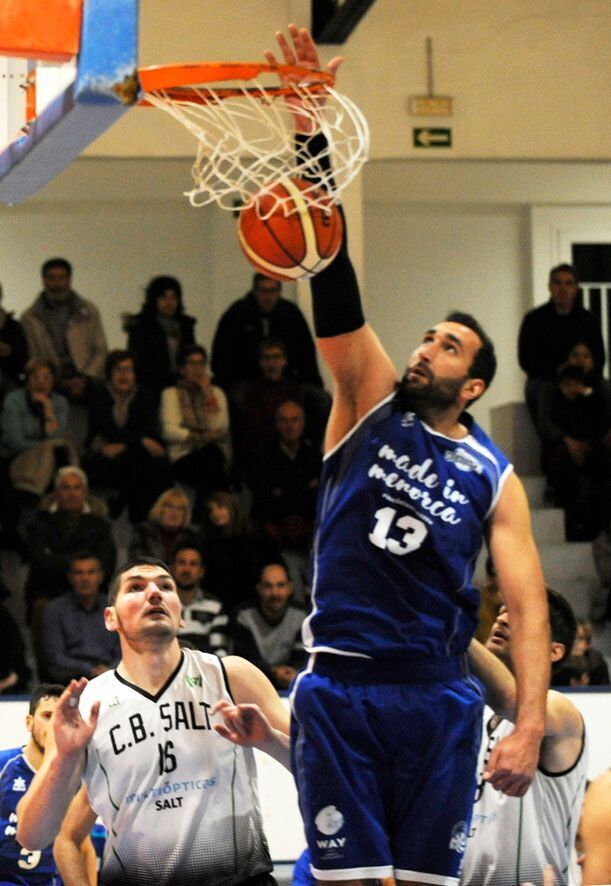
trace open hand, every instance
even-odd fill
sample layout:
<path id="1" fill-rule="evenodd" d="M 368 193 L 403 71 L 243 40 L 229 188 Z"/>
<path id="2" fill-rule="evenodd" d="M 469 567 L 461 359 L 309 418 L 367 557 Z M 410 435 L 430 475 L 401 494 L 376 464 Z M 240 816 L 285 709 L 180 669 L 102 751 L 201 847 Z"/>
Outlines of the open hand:
<path id="1" fill-rule="evenodd" d="M 276 33 L 276 39 L 285 64 L 313 70 L 320 70 L 320 60 L 316 46 L 308 29 L 298 27 L 291 23 L 288 27 L 290 42 L 281 31 Z M 296 132 L 311 134 L 317 130 L 316 113 L 324 104 L 324 93 L 308 103 L 305 96 L 301 97 L 296 94 L 286 97 L 286 102 L 294 116 Z M 338 69 L 343 60 L 342 56 L 336 56 L 326 66 L 327 72 L 335 78 Z M 296 85 L 304 82 L 304 78 L 297 75 L 282 75 L 281 79 L 282 85 Z M 264 54 L 268 63 L 274 65 L 279 63 L 274 53 L 268 50 Z"/>
<path id="2" fill-rule="evenodd" d="M 218 714 L 223 716 L 225 722 L 215 724 L 214 728 L 219 735 L 240 746 L 260 747 L 273 739 L 273 729 L 258 705 L 246 703 L 235 705 L 225 700 L 217 701 L 211 711 L 211 715 Z"/>
<path id="3" fill-rule="evenodd" d="M 78 680 L 71 680 L 68 686 L 59 699 L 53 715 L 53 726 L 55 741 L 58 753 L 62 756 L 68 756 L 79 753 L 84 750 L 91 738 L 95 729 L 99 713 L 100 701 L 95 702 L 92 706 L 88 720 L 83 719 L 79 710 L 79 704 L 80 698 L 88 682 L 85 677 Z"/>

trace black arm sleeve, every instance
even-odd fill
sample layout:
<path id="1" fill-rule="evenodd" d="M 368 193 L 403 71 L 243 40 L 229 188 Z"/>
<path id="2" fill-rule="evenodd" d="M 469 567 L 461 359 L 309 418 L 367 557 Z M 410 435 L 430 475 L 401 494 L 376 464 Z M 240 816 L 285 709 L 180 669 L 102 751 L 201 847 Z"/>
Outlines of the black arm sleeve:
<path id="1" fill-rule="evenodd" d="M 345 216 L 342 207 L 338 206 L 344 227 L 344 237 L 338 254 L 329 266 L 311 279 L 314 324 L 316 335 L 321 338 L 335 336 L 353 331 L 363 326 L 365 322 L 357 279 L 347 249 L 347 233 Z M 302 176 L 315 182 L 318 178 L 316 174 L 317 167 L 326 172 L 330 170 L 330 158 L 326 138 L 321 132 L 309 137 L 298 133 L 296 137 L 297 155 L 300 162 L 307 158 L 309 168 Z M 309 159 L 316 157 L 316 161 Z"/>

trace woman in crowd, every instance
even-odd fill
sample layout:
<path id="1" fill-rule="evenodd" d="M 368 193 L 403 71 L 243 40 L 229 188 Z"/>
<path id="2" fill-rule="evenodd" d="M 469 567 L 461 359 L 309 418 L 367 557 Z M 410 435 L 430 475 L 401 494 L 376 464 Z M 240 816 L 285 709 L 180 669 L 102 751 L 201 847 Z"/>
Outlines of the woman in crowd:
<path id="1" fill-rule="evenodd" d="M 129 557 L 149 556 L 169 562 L 173 551 L 177 545 L 187 541 L 195 542 L 196 529 L 191 524 L 191 510 L 188 498 L 180 489 L 170 488 L 160 495 L 150 510 L 147 520 L 134 527 L 129 552 Z"/>
<path id="2" fill-rule="evenodd" d="M 184 313 L 181 282 L 171 276 L 157 276 L 150 281 L 146 289 L 145 301 L 140 313 L 130 318 L 127 323 L 128 341 L 128 348 L 134 355 L 140 381 L 159 394 L 163 388 L 175 384 L 178 379 L 178 364 L 181 353 L 189 345 L 194 343 L 194 327 L 196 319 Z"/>
<path id="3" fill-rule="evenodd" d="M 206 553 L 206 586 L 211 593 L 222 601 L 228 612 L 254 594 L 254 588 L 261 565 L 279 555 L 277 548 L 252 527 L 235 493 L 217 489 L 206 499 L 206 510 L 202 523 L 202 545 Z"/>
<path id="4" fill-rule="evenodd" d="M 32 358 L 25 366 L 25 386 L 10 392 L 5 399 L 0 417 L 2 432 L 2 442 L 5 453 L 11 459 L 10 478 L 14 489 L 39 498 L 48 488 L 57 468 L 68 463 L 77 464 L 76 455 L 67 436 L 69 405 L 65 397 L 55 392 L 55 370 L 50 362 Z"/>
<path id="5" fill-rule="evenodd" d="M 89 404 L 89 442 L 84 464 L 91 486 L 112 489 L 116 497 L 111 513 L 119 513 L 123 504 L 127 504 L 130 522 L 135 523 L 144 520 L 151 506 L 160 493 L 172 484 L 172 476 L 165 449 L 162 443 L 155 395 L 148 389 L 138 384 L 133 355 L 126 350 L 113 350 L 108 355 L 105 366 L 105 383 L 93 384 Z"/>
<path id="6" fill-rule="evenodd" d="M 180 362 L 180 380 L 175 386 L 166 388 L 162 393 L 161 418 L 163 438 L 168 445 L 169 455 L 176 480 L 194 488 L 196 497 L 194 509 L 197 521 L 201 518 L 205 496 L 213 490 L 228 487 L 228 466 L 230 454 L 229 414 L 226 396 L 220 388 L 212 384 L 207 365 L 207 352 L 201 345 L 189 345 L 183 353 Z"/>

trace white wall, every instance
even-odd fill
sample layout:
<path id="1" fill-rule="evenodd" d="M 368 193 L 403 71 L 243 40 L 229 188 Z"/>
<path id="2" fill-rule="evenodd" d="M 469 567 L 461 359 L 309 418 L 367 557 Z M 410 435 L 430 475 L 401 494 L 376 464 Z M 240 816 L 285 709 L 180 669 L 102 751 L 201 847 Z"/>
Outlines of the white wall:
<path id="1" fill-rule="evenodd" d="M 489 408 L 496 404 L 518 399 L 522 397 L 522 376 L 516 360 L 517 331 L 522 312 L 524 284 L 528 274 L 528 216 L 523 208 L 510 206 L 438 205 L 395 205 L 368 203 L 366 210 L 365 268 L 368 314 L 375 328 L 382 331 L 383 340 L 400 372 L 423 332 L 453 309 L 465 310 L 475 315 L 495 342 L 499 364 L 498 376 L 484 400 L 473 410 L 478 420 L 487 425 Z"/>
<path id="2" fill-rule="evenodd" d="M 421 332 L 453 306 L 473 312 L 489 330 L 499 350 L 499 374 L 492 388 L 474 412 L 487 429 L 489 407 L 522 397 L 522 377 L 516 361 L 516 340 L 521 316 L 546 294 L 533 291 L 531 268 L 531 218 L 534 206 L 588 205 L 611 221 L 611 168 L 606 164 L 481 162 L 422 162 L 406 160 L 370 163 L 347 197 L 351 250 L 359 269 L 369 315 L 398 367 L 402 366 Z M 221 311 L 248 288 L 252 270 L 239 250 L 233 215 L 211 207 L 194 210 L 181 193 L 190 185 L 188 159 L 105 159 L 80 158 L 32 199 L 16 207 L 0 206 L 0 273 L 5 306 L 21 314 L 39 290 L 39 265 L 52 254 L 63 254 L 75 264 L 74 287 L 100 304 L 111 347 L 125 344 L 120 325 L 120 313 L 139 309 L 145 284 L 154 274 L 173 273 L 183 281 L 187 309 L 198 317 L 198 338 L 208 346 Z M 299 302 L 308 309 L 307 285 L 300 287 Z M 295 286 L 285 286 L 285 294 L 295 298 Z"/>
<path id="3" fill-rule="evenodd" d="M 372 157 L 383 158 L 449 155 L 464 158 L 608 158 L 611 111 L 609 36 L 611 29 L 611 4 L 606 0 L 518 0 L 499 4 L 498 0 L 377 0 L 339 52 L 347 57 L 339 79 L 340 88 L 360 104 L 372 127 Z M 141 65 L 179 61 L 260 59 L 265 48 L 273 48 L 274 31 L 292 21 L 309 25 L 308 0 L 180 0 L 173 3 L 142 0 L 140 17 Z M 178 156 L 190 149 L 191 140 L 172 120 L 157 120 L 159 112 L 138 110 L 126 115 L 87 150 L 90 155 L 121 156 Z M 455 112 L 452 118 L 413 118 L 408 113 L 409 96 L 426 93 L 425 38 L 432 37 L 436 92 L 454 97 Z M 412 145 L 412 127 L 424 125 L 453 126 L 454 145 L 449 151 L 415 149 Z M 338 47 L 322 47 L 324 62 L 337 53 Z"/>

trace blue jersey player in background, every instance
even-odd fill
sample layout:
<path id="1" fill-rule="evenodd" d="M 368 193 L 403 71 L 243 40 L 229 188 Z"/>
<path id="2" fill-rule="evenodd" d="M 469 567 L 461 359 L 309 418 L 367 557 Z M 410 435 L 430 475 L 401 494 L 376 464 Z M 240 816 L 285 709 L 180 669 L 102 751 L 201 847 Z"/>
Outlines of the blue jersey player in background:
<path id="1" fill-rule="evenodd" d="M 378 338 L 363 317 L 356 278 L 344 244 L 334 262 L 312 280 L 314 319 L 319 349 L 334 379 L 334 399 L 326 436 L 326 452 L 320 488 L 312 581 L 313 610 L 303 629 L 311 661 L 292 689 L 292 761 L 316 880 L 361 883 L 394 875 L 400 884 L 456 884 L 469 828 L 483 704 L 477 682 L 469 677 L 464 656 L 477 622 L 478 596 L 470 581 L 482 540 L 487 537 L 512 625 L 512 652 L 517 680 L 518 708 L 514 732 L 498 744 L 489 760 L 487 778 L 494 787 L 516 797 L 526 792 L 536 770 L 549 676 L 549 633 L 543 577 L 533 540 L 525 491 L 504 456 L 465 412 L 491 383 L 496 363 L 492 343 L 471 315 L 455 312 L 426 330 L 409 357 L 401 380 Z M 276 35 L 285 63 L 318 67 L 318 54 L 308 30 L 289 27 L 290 39 Z M 299 154 L 319 156 L 325 135 L 312 131 L 311 119 L 291 97 Z M 335 57 L 327 67 L 335 73 L 341 59 Z"/>
<path id="2" fill-rule="evenodd" d="M 40 886 L 56 886 L 61 883 L 53 857 L 52 846 L 33 852 L 23 849 L 16 839 L 17 823 L 16 806 L 25 793 L 42 761 L 48 727 L 58 699 L 63 691 L 63 687 L 55 684 L 41 684 L 36 688 L 31 697 L 26 723 L 29 739 L 24 747 L 0 752 L 0 884 L 36 884 Z"/>

